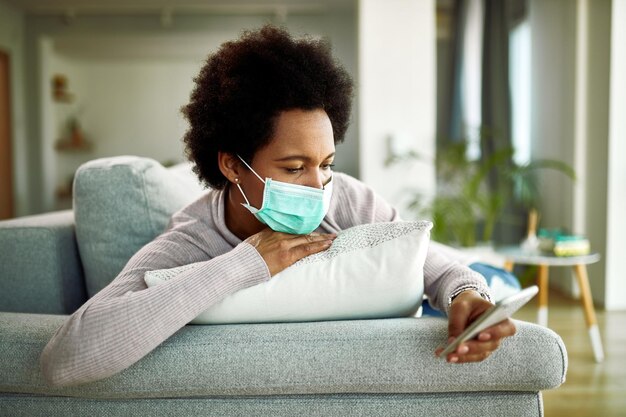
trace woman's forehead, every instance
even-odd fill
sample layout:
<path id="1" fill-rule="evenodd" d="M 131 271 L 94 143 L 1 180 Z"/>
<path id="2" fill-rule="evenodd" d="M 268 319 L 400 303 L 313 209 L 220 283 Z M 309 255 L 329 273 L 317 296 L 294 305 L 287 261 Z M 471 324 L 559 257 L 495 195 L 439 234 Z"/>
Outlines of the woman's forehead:
<path id="1" fill-rule="evenodd" d="M 326 159 L 329 155 L 335 153 L 334 136 L 331 122 L 324 110 L 307 110 L 295 109 L 281 112 L 275 122 L 272 138 L 266 147 L 259 151 L 275 159 L 297 156 L 318 159 Z"/>

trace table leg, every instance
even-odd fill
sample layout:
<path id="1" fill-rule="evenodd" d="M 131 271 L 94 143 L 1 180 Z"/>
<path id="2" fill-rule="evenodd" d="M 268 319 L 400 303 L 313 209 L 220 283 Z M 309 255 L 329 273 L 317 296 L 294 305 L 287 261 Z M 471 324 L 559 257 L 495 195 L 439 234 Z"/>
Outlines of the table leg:
<path id="1" fill-rule="evenodd" d="M 603 347 L 597 323 L 588 277 L 586 266 L 584 264 L 574 265 L 574 268 L 579 286 L 581 291 L 581 296 L 588 330 L 596 362 L 603 362 L 604 356 Z"/>
<path id="2" fill-rule="evenodd" d="M 548 265 L 542 264 L 539 267 L 538 283 L 539 291 L 538 324 L 547 327 L 548 323 L 548 278 L 549 280 L 548 271 Z"/>
<path id="3" fill-rule="evenodd" d="M 509 272 L 511 272 L 513 271 L 514 263 L 513 261 L 507 260 L 504 263 L 504 269 Z"/>

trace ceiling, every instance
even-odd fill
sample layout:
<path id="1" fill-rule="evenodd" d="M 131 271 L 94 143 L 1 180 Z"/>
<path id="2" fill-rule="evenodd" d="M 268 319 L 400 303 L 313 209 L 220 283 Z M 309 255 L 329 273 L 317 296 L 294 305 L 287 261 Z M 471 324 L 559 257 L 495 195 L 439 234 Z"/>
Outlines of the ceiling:
<path id="1" fill-rule="evenodd" d="M 37 15 L 115 15 L 168 13 L 191 14 L 199 13 L 214 14 L 262 14 L 266 13 L 279 14 L 295 13 L 300 14 L 326 12 L 336 10 L 356 9 L 357 0 L 183 0 L 179 1 L 169 0 L 4 0 L 25 13 Z"/>

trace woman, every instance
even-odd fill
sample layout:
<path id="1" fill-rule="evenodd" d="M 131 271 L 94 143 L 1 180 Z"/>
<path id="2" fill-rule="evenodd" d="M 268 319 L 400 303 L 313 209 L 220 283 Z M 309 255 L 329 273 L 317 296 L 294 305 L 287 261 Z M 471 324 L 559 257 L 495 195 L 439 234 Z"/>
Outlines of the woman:
<path id="1" fill-rule="evenodd" d="M 332 172 L 336 144 L 342 140 L 348 125 L 353 85 L 348 74 L 333 60 L 327 43 L 310 40 L 295 40 L 285 31 L 267 25 L 259 31 L 246 33 L 240 40 L 226 43 L 208 59 L 197 78 L 190 102 L 183 110 L 191 125 L 185 137 L 187 153 L 200 179 L 212 188 L 208 193 L 173 216 L 167 230 L 133 256 L 113 282 L 76 311 L 55 334 L 42 353 L 42 367 L 45 377 L 55 385 L 78 384 L 110 376 L 136 362 L 200 313 L 234 292 L 266 281 L 301 258 L 327 249 L 339 231 L 358 224 L 398 220 L 398 212 L 362 183 L 346 175 Z M 457 336 L 472 319 L 490 307 L 489 290 L 481 276 L 431 249 L 425 262 L 425 291 L 437 308 L 449 312 L 449 337 Z M 513 322 L 506 321 L 481 333 L 478 339 L 464 344 L 446 358 L 451 362 L 481 361 L 497 348 L 502 338 L 515 333 Z M 163 285 L 147 288 L 143 278 L 146 271 L 169 268 L 192 263 L 199 265 Z M 310 197 L 304 206 L 302 193 Z"/>

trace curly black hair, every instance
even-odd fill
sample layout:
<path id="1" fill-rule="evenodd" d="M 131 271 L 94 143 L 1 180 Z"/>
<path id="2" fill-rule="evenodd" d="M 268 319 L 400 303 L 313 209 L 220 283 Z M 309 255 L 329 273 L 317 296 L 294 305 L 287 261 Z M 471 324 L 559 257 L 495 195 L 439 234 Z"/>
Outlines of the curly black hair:
<path id="1" fill-rule="evenodd" d="M 332 57 L 330 43 L 310 38 L 294 39 L 286 30 L 267 24 L 259 30 L 246 32 L 237 40 L 224 43 L 214 54 L 210 54 L 195 81 L 195 87 L 191 94 L 189 103 L 181 109 L 190 125 L 184 137 L 186 155 L 194 165 L 194 171 L 205 185 L 222 190 L 228 182 L 219 169 L 217 155 L 220 151 L 239 155 L 250 162 L 258 149 L 268 144 L 273 134 L 276 117 L 283 111 L 293 109 L 315 110 L 324 109 L 332 124 L 335 143 L 343 141 L 349 122 L 353 90 L 352 79 L 345 69 Z"/>

